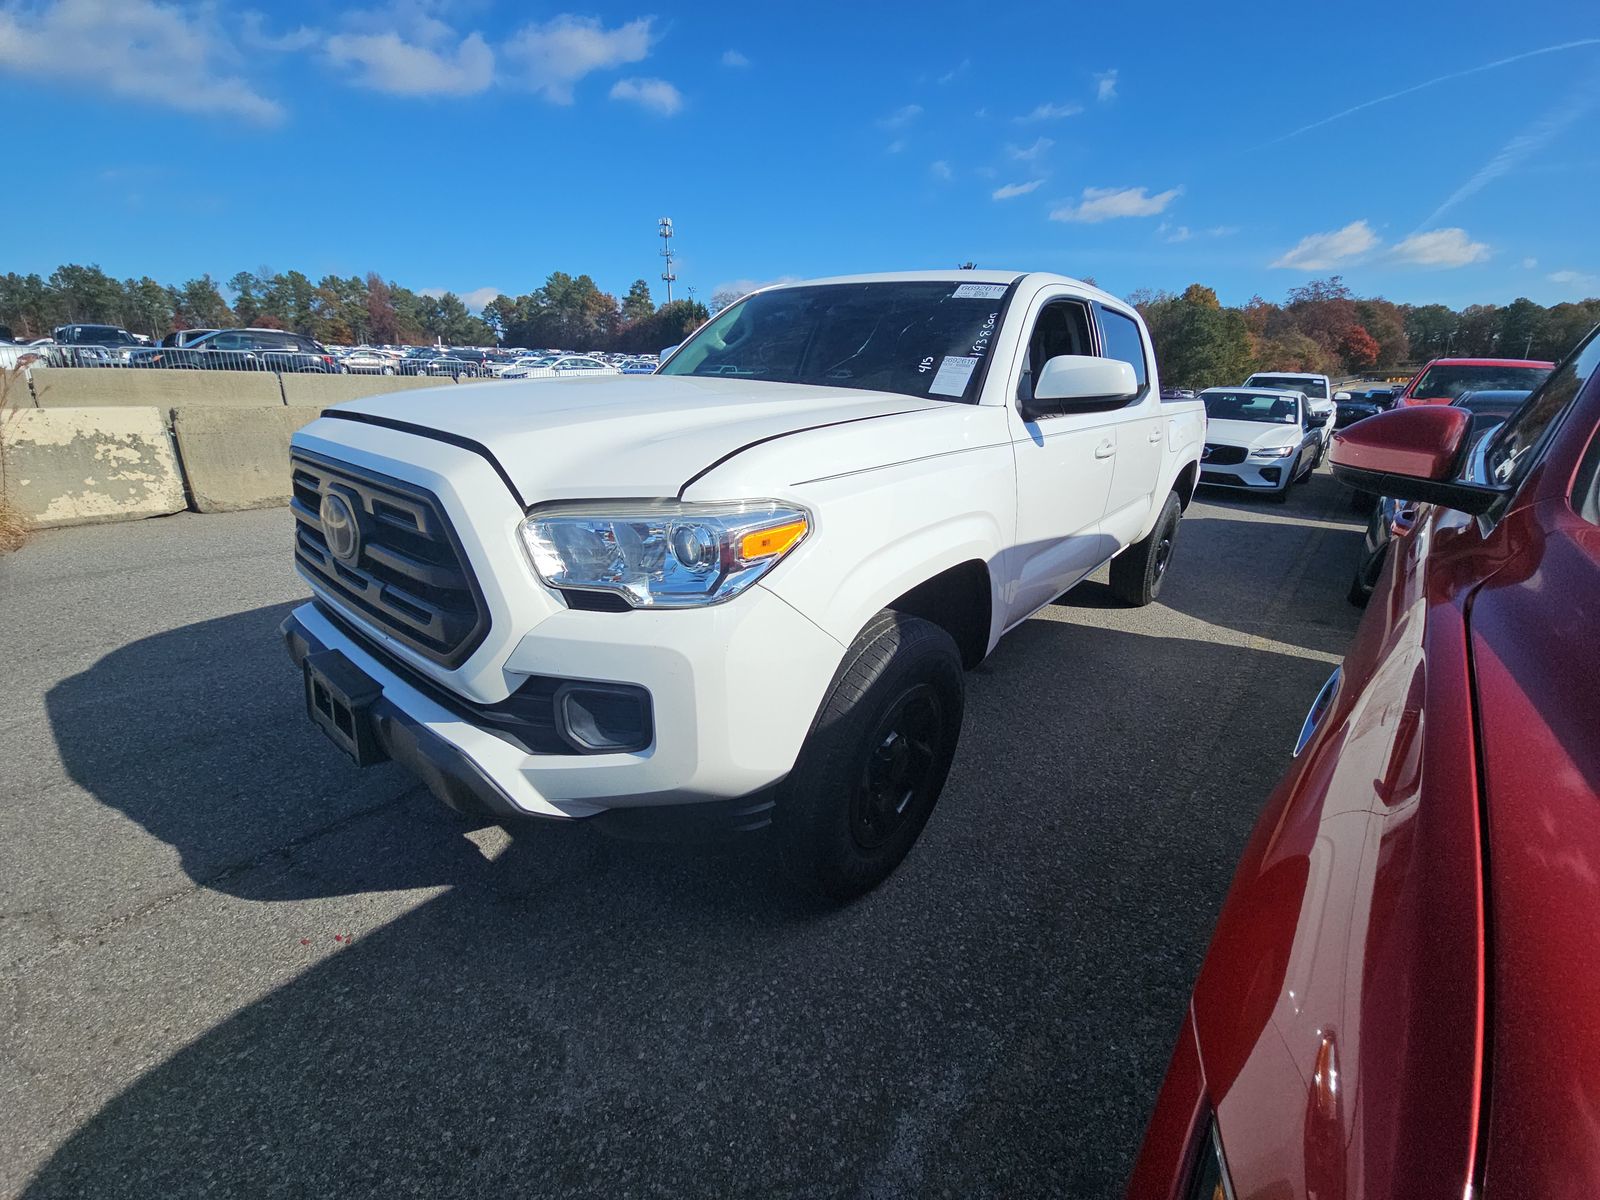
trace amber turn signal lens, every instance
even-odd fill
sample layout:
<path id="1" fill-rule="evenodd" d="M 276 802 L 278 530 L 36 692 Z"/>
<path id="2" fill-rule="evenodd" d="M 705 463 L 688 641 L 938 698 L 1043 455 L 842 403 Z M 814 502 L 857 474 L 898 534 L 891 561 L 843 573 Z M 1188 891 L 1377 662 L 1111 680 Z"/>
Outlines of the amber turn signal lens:
<path id="1" fill-rule="evenodd" d="M 784 553 L 803 537 L 809 527 L 806 521 L 800 520 L 745 534 L 740 543 L 740 557 L 746 561 L 768 557 Z"/>

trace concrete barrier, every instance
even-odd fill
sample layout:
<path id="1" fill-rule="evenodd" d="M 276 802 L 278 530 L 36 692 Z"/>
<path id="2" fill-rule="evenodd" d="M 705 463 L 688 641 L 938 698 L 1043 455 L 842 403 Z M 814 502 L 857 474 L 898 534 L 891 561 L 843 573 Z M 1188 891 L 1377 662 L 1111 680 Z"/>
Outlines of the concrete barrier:
<path id="1" fill-rule="evenodd" d="M 156 407 L 164 411 L 176 405 L 204 405 L 216 407 L 253 407 L 283 404 L 283 395 L 276 373 L 266 372 L 104 368 L 43 368 L 32 371 L 33 394 L 40 408 L 104 406 Z"/>
<path id="2" fill-rule="evenodd" d="M 153 407 L 17 408 L 0 412 L 0 493 L 31 529 L 133 519 L 176 513 L 185 507 L 184 488 L 163 412 Z"/>
<path id="3" fill-rule="evenodd" d="M 322 408 L 348 401 L 386 393 L 430 387 L 454 387 L 449 379 L 412 376 L 389 376 L 358 374 L 336 375 L 304 374 L 284 374 L 282 378 L 283 397 L 288 405 Z"/>
<path id="4" fill-rule="evenodd" d="M 202 404 L 171 409 L 172 428 L 194 509 L 204 514 L 287 505 L 290 496 L 289 445 L 293 432 L 319 417 L 319 410 L 306 407 L 264 406 L 249 408 L 219 408 Z"/>

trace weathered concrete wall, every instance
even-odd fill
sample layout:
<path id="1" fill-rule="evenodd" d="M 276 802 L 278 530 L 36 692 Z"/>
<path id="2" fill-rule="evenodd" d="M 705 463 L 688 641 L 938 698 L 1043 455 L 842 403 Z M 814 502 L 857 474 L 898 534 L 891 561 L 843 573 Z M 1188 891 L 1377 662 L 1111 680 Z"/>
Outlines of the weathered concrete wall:
<path id="1" fill-rule="evenodd" d="M 162 410 L 153 407 L 10 409 L 0 414 L 0 492 L 31 528 L 135 519 L 172 513 L 186 508 L 182 481 Z"/>
<path id="2" fill-rule="evenodd" d="M 175 405 L 206 405 L 218 407 L 250 407 L 284 404 L 278 377 L 271 372 L 123 369 L 45 368 L 32 371 L 33 393 L 40 408 L 103 406 L 155 407 L 164 411 Z"/>
<path id="3" fill-rule="evenodd" d="M 290 406 L 326 407 L 347 401 L 386 393 L 429 387 L 455 387 L 449 379 L 411 376 L 286 374 L 282 378 L 283 395 Z"/>
<path id="4" fill-rule="evenodd" d="M 245 409 L 196 405 L 175 407 L 171 412 L 173 432 L 194 507 L 201 512 L 221 512 L 287 505 L 290 493 L 289 444 L 293 432 L 319 417 L 319 409 L 305 407 L 264 406 Z"/>

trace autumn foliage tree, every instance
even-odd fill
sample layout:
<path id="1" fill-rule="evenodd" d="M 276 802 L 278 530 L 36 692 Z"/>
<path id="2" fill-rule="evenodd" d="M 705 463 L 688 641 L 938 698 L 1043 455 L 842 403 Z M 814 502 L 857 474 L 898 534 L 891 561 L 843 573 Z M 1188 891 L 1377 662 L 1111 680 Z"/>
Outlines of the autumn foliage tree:
<path id="1" fill-rule="evenodd" d="M 1341 360 L 1346 369 L 1352 371 L 1364 370 L 1373 366 L 1378 362 L 1380 348 L 1379 344 L 1365 328 L 1356 325 L 1349 328 L 1339 342 L 1338 351 Z"/>

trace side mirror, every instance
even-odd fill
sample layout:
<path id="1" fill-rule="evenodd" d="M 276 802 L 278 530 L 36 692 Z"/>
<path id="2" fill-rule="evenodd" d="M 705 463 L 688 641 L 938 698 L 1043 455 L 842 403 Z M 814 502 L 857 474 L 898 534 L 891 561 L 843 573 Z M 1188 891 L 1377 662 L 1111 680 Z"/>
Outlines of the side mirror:
<path id="1" fill-rule="evenodd" d="M 1335 393 L 1334 398 L 1335 401 L 1348 400 L 1352 399 L 1351 393 L 1347 391 L 1342 391 Z"/>
<path id="2" fill-rule="evenodd" d="M 664 362 L 673 353 L 676 351 L 681 343 L 663 348 L 659 353 L 657 361 Z"/>
<path id="3" fill-rule="evenodd" d="M 1500 489 L 1463 482 L 1456 478 L 1469 440 L 1471 414 L 1466 410 L 1446 405 L 1433 405 L 1382 412 L 1334 433 L 1330 457 L 1331 469 L 1336 479 L 1360 491 L 1401 500 L 1432 503 L 1471 514 L 1485 513 L 1502 494 Z"/>
<path id="4" fill-rule="evenodd" d="M 1034 383 L 1033 392 L 1035 402 L 1072 405 L 1112 404 L 1126 402 L 1138 395 L 1139 388 L 1131 364 L 1120 360 L 1081 355 L 1060 355 L 1047 360 Z"/>

